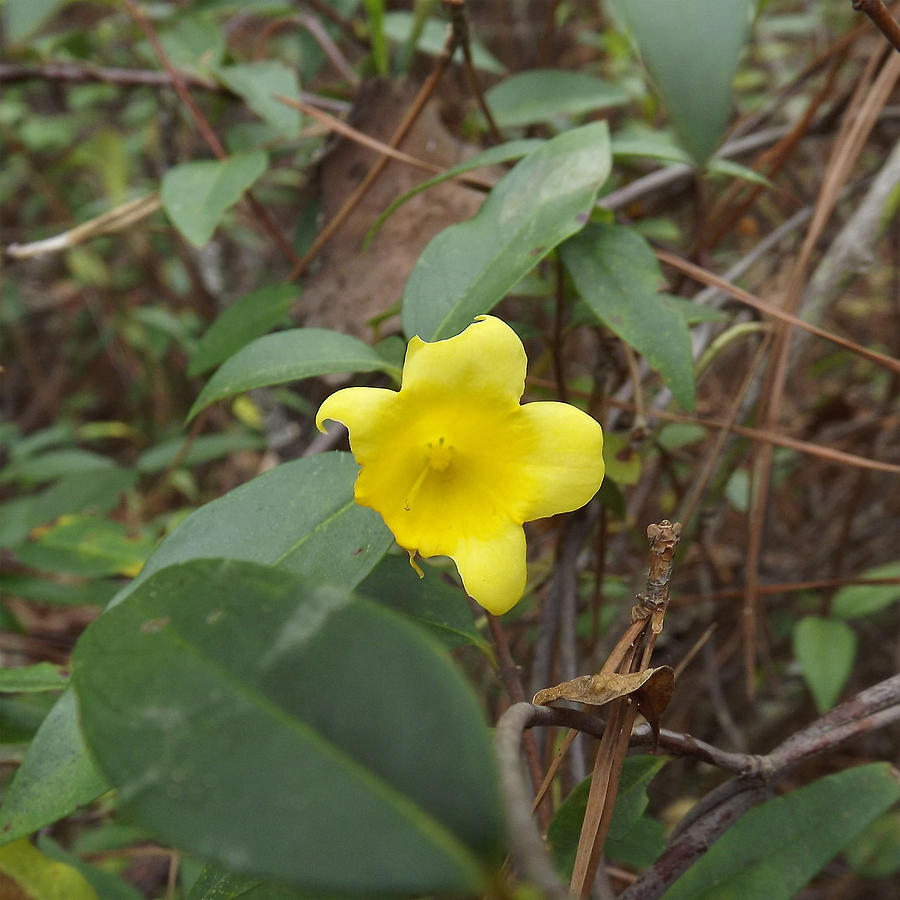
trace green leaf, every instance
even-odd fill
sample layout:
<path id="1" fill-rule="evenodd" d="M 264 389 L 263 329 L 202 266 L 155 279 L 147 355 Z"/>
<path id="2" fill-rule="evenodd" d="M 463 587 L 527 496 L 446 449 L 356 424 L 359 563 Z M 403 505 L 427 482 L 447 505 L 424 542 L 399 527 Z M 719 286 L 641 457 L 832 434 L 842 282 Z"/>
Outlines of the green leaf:
<path id="1" fill-rule="evenodd" d="M 131 534 L 121 523 L 94 517 L 65 516 L 35 541 L 19 546 L 16 550 L 17 556 L 24 564 L 36 569 L 85 576 L 100 576 L 117 574 L 136 575 L 154 547 L 155 540 Z"/>
<path id="2" fill-rule="evenodd" d="M 774 799 L 748 812 L 718 840 L 663 896 L 665 900 L 737 900 L 762 897 L 766 900 L 789 900 L 815 876 L 825 864 L 881 814 L 900 798 L 900 786 L 896 774 L 888 763 L 874 763 L 829 775 L 804 788 Z"/>
<path id="3" fill-rule="evenodd" d="M 218 22 L 206 16 L 189 12 L 177 16 L 172 25 L 160 34 L 163 47 L 172 64 L 178 69 L 184 69 L 205 74 L 220 63 L 226 51 L 225 31 Z M 146 55 L 153 63 L 157 63 L 157 58 L 151 47 L 146 44 Z"/>
<path id="4" fill-rule="evenodd" d="M 266 122 L 288 138 L 295 138 L 301 129 L 302 117 L 299 111 L 275 99 L 275 95 L 281 95 L 294 100 L 300 100 L 300 89 L 296 71 L 282 63 L 274 60 L 264 60 L 258 62 L 217 68 L 214 74 L 231 90 L 245 99 L 250 108 Z"/>
<path id="5" fill-rule="evenodd" d="M 253 449 L 262 449 L 266 446 L 265 438 L 260 435 L 243 431 L 237 432 L 204 435 L 194 438 L 179 465 L 187 468 L 217 459 L 242 450 Z M 136 462 L 136 469 L 142 473 L 150 473 L 160 471 L 168 467 L 181 453 L 186 437 L 180 436 L 163 442 L 143 452 Z"/>
<path id="6" fill-rule="evenodd" d="M 604 437 L 603 457 L 606 464 L 606 476 L 620 485 L 632 485 L 637 483 L 640 477 L 641 469 L 641 457 L 632 445 L 627 434 L 619 432 L 605 432 Z"/>
<path id="7" fill-rule="evenodd" d="M 827 712 L 836 702 L 852 670 L 857 650 L 857 639 L 852 629 L 843 622 L 814 616 L 806 616 L 797 623 L 793 632 L 793 650 L 820 714 Z"/>
<path id="8" fill-rule="evenodd" d="M 13 575 L 0 575 L 0 596 L 13 596 L 55 605 L 94 605 L 104 607 L 120 588 L 120 584 L 112 580 L 106 581 L 95 578 L 88 581 L 56 580 L 29 574 L 17 574 Z"/>
<path id="9" fill-rule="evenodd" d="M 32 665 L 0 669 L 0 692 L 39 692 L 63 689 L 69 680 L 63 670 L 59 667 L 48 662 L 40 662 Z"/>
<path id="10" fill-rule="evenodd" d="M 706 168 L 708 174 L 721 177 L 738 178 L 769 188 L 774 188 L 773 182 L 753 169 L 731 160 L 720 157 L 714 157 L 708 161 Z"/>
<path id="11" fill-rule="evenodd" d="M 261 151 L 231 156 L 227 159 L 184 163 L 171 168 L 162 179 L 161 197 L 164 208 L 171 221 L 187 240 L 198 247 L 207 243 L 227 210 L 239 200 L 247 189 L 266 171 L 267 155 Z"/>
<path id="12" fill-rule="evenodd" d="M 282 384 L 300 379 L 331 373 L 385 371 L 399 377 L 399 373 L 370 347 L 355 337 L 327 329 L 306 328 L 283 331 L 258 338 L 240 350 L 220 367 L 206 384 L 189 412 L 188 421 L 212 402 L 259 387 Z"/>
<path id="13" fill-rule="evenodd" d="M 679 311 L 684 317 L 688 325 L 706 322 L 719 322 L 726 321 L 730 318 L 729 314 L 722 311 L 696 302 L 689 298 L 666 294 L 667 305 Z"/>
<path id="14" fill-rule="evenodd" d="M 604 855 L 607 860 L 638 869 L 642 869 L 652 865 L 665 849 L 666 843 L 666 830 L 662 823 L 647 815 L 641 815 L 624 835 L 618 839 L 608 838 L 604 846 Z"/>
<path id="15" fill-rule="evenodd" d="M 659 373 L 683 409 L 692 410 L 695 402 L 695 384 L 690 336 L 681 309 L 671 304 L 667 296 L 656 293 L 662 277 L 659 265 L 648 243 L 635 230 L 622 226 L 595 223 L 561 247 L 561 257 L 579 293 L 596 316 L 619 337 L 644 356 Z"/>
<path id="16" fill-rule="evenodd" d="M 369 20 L 369 30 L 372 62 L 376 75 L 380 78 L 388 77 L 389 70 L 389 58 L 386 37 L 384 31 L 384 0 L 362 0 Z"/>
<path id="17" fill-rule="evenodd" d="M 407 615 L 422 625 L 447 648 L 452 649 L 465 645 L 474 645 L 490 656 L 492 650 L 474 626 L 470 609 L 463 593 L 443 580 L 438 572 L 426 569 L 425 578 L 418 578 L 405 554 L 401 556 L 385 556 L 356 589 L 359 594 Z"/>
<path id="18" fill-rule="evenodd" d="M 900 583 L 896 584 L 872 585 L 861 584 L 844 586 L 836 592 L 832 601 L 831 609 L 832 615 L 845 619 L 852 619 L 872 615 L 900 600 Z M 900 579 L 900 560 L 866 570 L 859 577 L 866 579 L 891 578 Z"/>
<path id="19" fill-rule="evenodd" d="M 280 465 L 198 509 L 188 517 L 161 543 L 136 579 L 120 593 L 114 602 L 120 602 L 151 574 L 170 565 L 194 559 L 214 557 L 238 559 L 286 568 L 310 577 L 353 588 L 367 576 L 394 540 L 378 513 L 356 504 L 352 489 L 359 470 L 351 454 L 334 452 L 304 458 Z"/>
<path id="20" fill-rule="evenodd" d="M 16 771 L 0 809 L 0 844 L 5 844 L 30 834 L 71 814 L 76 808 L 92 801 L 108 789 L 107 783 L 97 771 L 87 753 L 78 725 L 75 693 L 71 690 L 65 690 L 41 724 L 21 765 Z"/>
<path id="21" fill-rule="evenodd" d="M 21 755 L 23 757 L 35 735 L 55 702 L 56 696 L 42 692 L 20 694 L 14 697 L 4 697 L 0 703 L 0 750 L 9 751 L 10 745 L 23 744 Z"/>
<path id="22" fill-rule="evenodd" d="M 666 162 L 692 165 L 693 161 L 687 152 L 664 132 L 647 132 L 639 134 L 619 135 L 613 136 L 611 147 L 614 158 L 638 157 L 656 159 Z"/>
<path id="23" fill-rule="evenodd" d="M 7 887 L 8 896 L 26 898 L 30 900 L 99 900 L 98 896 L 83 876 L 74 867 L 49 858 L 25 839 L 0 847 L 0 872 L 12 882 L 12 888 Z"/>
<path id="24" fill-rule="evenodd" d="M 484 97 L 499 128 L 514 128 L 557 120 L 561 116 L 579 116 L 598 109 L 624 105 L 630 98 L 620 87 L 590 74 L 556 69 L 536 69 L 513 75 L 490 88 Z"/>
<path id="25" fill-rule="evenodd" d="M 416 46 L 421 52 L 438 57 L 442 52 L 446 37 L 446 22 L 435 19 L 429 19 L 425 23 Z M 389 39 L 398 43 L 405 43 L 412 30 L 414 21 L 413 14 L 405 11 L 387 12 L 383 20 L 384 33 Z M 470 43 L 474 68 L 495 74 L 503 74 L 506 68 L 477 39 L 473 39 Z"/>
<path id="26" fill-rule="evenodd" d="M 408 337 L 415 335 L 429 341 L 458 334 L 475 316 L 489 312 L 518 281 L 557 245 L 581 229 L 588 220 L 598 191 L 608 177 L 611 162 L 608 131 L 604 121 L 572 129 L 543 144 L 519 162 L 493 189 L 479 212 L 471 220 L 449 227 L 437 235 L 426 247 L 415 266 L 405 288 L 402 313 L 404 331 Z"/>
<path id="27" fill-rule="evenodd" d="M 59 8 L 66 4 L 67 0 L 5 0 L 2 11 L 4 29 L 6 33 L 6 37 L 10 44 L 16 44 L 22 42 L 41 27 L 57 12 Z"/>
<path id="28" fill-rule="evenodd" d="M 641 756 L 627 757 L 624 763 L 607 843 L 623 841 L 640 820 L 649 802 L 646 792 L 647 785 L 668 761 L 667 757 Z M 573 867 L 591 784 L 590 775 L 573 789 L 560 806 L 548 830 L 547 838 L 557 868 L 569 878 Z M 641 825 L 642 830 L 649 830 Z"/>
<path id="29" fill-rule="evenodd" d="M 252 340 L 266 333 L 283 320 L 299 293 L 299 289 L 294 285 L 282 283 L 263 287 L 246 295 L 227 307 L 211 325 L 197 344 L 190 360 L 188 375 L 193 377 L 217 366 Z"/>
<path id="30" fill-rule="evenodd" d="M 465 173 L 479 168 L 496 165 L 523 157 L 544 143 L 543 139 L 529 138 L 508 142 L 495 146 L 475 155 L 435 176 L 422 182 L 395 200 L 380 214 L 367 233 L 363 243 L 366 248 L 385 221 L 403 204 L 425 190 Z"/>
<path id="31" fill-rule="evenodd" d="M 0 485 L 15 481 L 33 484 L 54 480 L 73 473 L 83 474 L 111 467 L 115 464 L 110 458 L 90 451 L 77 448 L 68 448 L 50 451 L 14 462 L 6 466 L 0 477 Z"/>
<path id="32" fill-rule="evenodd" d="M 238 875 L 208 863 L 192 887 L 187 900 L 309 900 L 309 893 L 300 893 L 288 887 L 279 885 L 249 876 Z"/>
<path id="33" fill-rule="evenodd" d="M 136 477 L 135 472 L 114 466 L 108 466 L 93 472 L 90 478 L 85 478 L 82 474 L 74 473 L 66 476 L 37 494 L 22 497 L 0 504 L 0 547 L 14 547 L 25 539 L 31 530 L 62 515 L 87 513 L 104 514 L 117 505 L 122 492 L 131 487 Z"/>
<path id="34" fill-rule="evenodd" d="M 484 866 L 497 862 L 501 824 L 489 739 L 477 701 L 462 676 L 420 631 L 386 609 L 353 597 L 343 588 L 313 585 L 288 572 L 230 560 L 199 560 L 163 570 L 94 622 L 80 638 L 72 661 L 84 733 L 99 764 L 119 790 L 119 798 L 134 819 L 166 842 L 227 867 L 319 891 L 420 894 L 439 891 L 482 892 Z"/>
<path id="35" fill-rule="evenodd" d="M 732 107 L 732 83 L 749 28 L 751 8 L 750 0 L 721 0 L 711 3 L 706 0 L 616 0 L 614 6 L 624 18 L 684 145 L 697 163 L 702 163 L 710 156 L 722 137 Z"/>
<path id="36" fill-rule="evenodd" d="M 877 819 L 846 848 L 845 855 L 848 863 L 855 872 L 868 878 L 886 878 L 900 872 L 900 810 L 895 810 Z"/>

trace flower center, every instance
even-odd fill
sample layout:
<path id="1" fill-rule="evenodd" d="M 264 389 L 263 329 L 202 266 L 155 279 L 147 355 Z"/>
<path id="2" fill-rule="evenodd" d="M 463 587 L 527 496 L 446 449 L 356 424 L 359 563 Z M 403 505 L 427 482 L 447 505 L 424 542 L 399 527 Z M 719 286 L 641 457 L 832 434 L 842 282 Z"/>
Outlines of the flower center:
<path id="1" fill-rule="evenodd" d="M 454 452 L 452 447 L 446 444 L 444 438 L 440 437 L 437 442 L 428 442 L 427 446 L 426 457 L 428 467 L 437 472 L 444 472 L 449 468 L 453 459 Z"/>
<path id="2" fill-rule="evenodd" d="M 429 474 L 436 473 L 443 475 L 445 479 L 450 475 L 450 470 L 455 454 L 454 448 L 445 442 L 444 437 L 440 437 L 436 442 L 429 441 L 426 446 L 424 465 L 406 497 L 404 504 L 404 509 L 410 512 L 410 505 L 416 498 Z"/>

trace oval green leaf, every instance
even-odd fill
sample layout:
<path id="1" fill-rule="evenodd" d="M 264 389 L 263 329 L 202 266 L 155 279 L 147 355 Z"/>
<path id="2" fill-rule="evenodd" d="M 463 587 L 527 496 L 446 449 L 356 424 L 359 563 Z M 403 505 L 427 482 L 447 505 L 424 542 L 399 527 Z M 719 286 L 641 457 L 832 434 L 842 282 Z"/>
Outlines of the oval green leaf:
<path id="1" fill-rule="evenodd" d="M 852 670 L 857 650 L 857 640 L 854 632 L 845 622 L 808 615 L 798 622 L 793 631 L 793 653 L 801 667 L 804 678 L 812 694 L 820 714 L 827 712 L 836 702 Z"/>
<path id="2" fill-rule="evenodd" d="M 319 375 L 349 372 L 385 371 L 399 378 L 399 372 L 365 343 L 354 337 L 327 329 L 308 328 L 304 329 L 292 329 L 263 336 L 246 345 L 220 367 L 206 384 L 188 414 L 188 421 L 213 402 L 260 387 L 276 385 Z"/>
<path id="3" fill-rule="evenodd" d="M 630 100 L 626 92 L 616 85 L 590 74 L 556 69 L 538 69 L 515 74 L 490 88 L 484 96 L 499 128 L 513 128 L 558 120 L 560 116 L 577 116 L 599 109 L 623 105 Z"/>
<path id="4" fill-rule="evenodd" d="M 658 263 L 647 241 L 632 229 L 622 226 L 594 223 L 561 247 L 561 257 L 579 293 L 596 316 L 619 337 L 644 356 L 659 373 L 683 408 L 693 410 L 695 401 L 695 384 L 691 343 L 688 328 L 680 308 L 670 303 L 667 297 L 657 292 L 663 278 Z"/>
<path id="5" fill-rule="evenodd" d="M 257 115 L 288 138 L 296 138 L 301 126 L 301 112 L 275 99 L 277 94 L 296 100 L 300 100 L 300 90 L 296 71 L 277 60 L 263 60 L 257 62 L 216 68 L 213 72 L 230 90 L 242 97 Z"/>
<path id="6" fill-rule="evenodd" d="M 199 247 L 207 243 L 227 210 L 239 200 L 247 189 L 265 172 L 267 165 L 267 154 L 261 151 L 237 155 L 221 160 L 210 160 L 186 163 L 175 166 L 166 173 L 162 181 L 161 196 L 164 209 L 174 225 L 189 242 Z"/>
<path id="7" fill-rule="evenodd" d="M 613 6 L 621 15 L 629 28 L 682 141 L 697 163 L 704 163 L 721 140 L 732 106 L 732 84 L 740 55 L 748 34 L 751 14 L 751 0 L 622 0 L 615 0 Z"/>
<path id="8" fill-rule="evenodd" d="M 382 607 L 352 597 L 345 589 L 308 583 L 292 573 L 231 560 L 199 560 L 162 570 L 92 624 L 80 639 L 72 663 L 84 734 L 92 751 L 132 817 L 162 840 L 238 871 L 285 881 L 320 892 L 411 894 L 483 891 L 486 868 L 498 862 L 501 826 L 489 736 L 473 693 L 451 663 L 418 629 Z"/>
<path id="9" fill-rule="evenodd" d="M 428 341 L 453 336 L 466 327 L 476 315 L 488 313 L 521 278 L 562 241 L 579 231 L 588 221 L 599 189 L 607 179 L 611 164 L 609 133 L 605 122 L 597 122 L 565 132 L 529 153 L 494 188 L 474 218 L 443 230 L 425 247 L 405 287 L 402 314 L 403 328 L 408 337 L 415 335 Z"/>
<path id="10" fill-rule="evenodd" d="M 866 584 L 848 585 L 838 590 L 833 598 L 831 610 L 833 615 L 845 619 L 851 619 L 872 615 L 879 612 L 900 599 L 900 583 L 892 584 Z M 900 560 L 866 570 L 859 576 L 863 579 L 900 579 Z"/>

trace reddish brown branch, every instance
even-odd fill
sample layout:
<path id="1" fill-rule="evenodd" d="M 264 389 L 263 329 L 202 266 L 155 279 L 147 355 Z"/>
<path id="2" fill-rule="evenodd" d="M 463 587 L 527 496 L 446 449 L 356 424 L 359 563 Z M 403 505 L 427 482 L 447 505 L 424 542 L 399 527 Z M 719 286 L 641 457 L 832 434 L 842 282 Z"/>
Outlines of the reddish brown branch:
<path id="1" fill-rule="evenodd" d="M 853 0 L 853 8 L 866 14 L 896 50 L 900 53 L 900 26 L 887 9 L 882 0 Z"/>

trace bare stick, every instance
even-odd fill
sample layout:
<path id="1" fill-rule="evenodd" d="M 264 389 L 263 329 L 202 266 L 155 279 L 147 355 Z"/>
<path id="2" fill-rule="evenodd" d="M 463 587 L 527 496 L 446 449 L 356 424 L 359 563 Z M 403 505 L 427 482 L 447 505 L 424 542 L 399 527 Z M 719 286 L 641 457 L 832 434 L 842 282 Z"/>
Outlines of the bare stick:
<path id="1" fill-rule="evenodd" d="M 102 214 L 60 234 L 45 239 L 24 244 L 13 243 L 6 248 L 7 255 L 17 259 L 32 258 L 65 250 L 98 236 L 121 230 L 149 216 L 162 207 L 158 194 L 150 194 L 122 204 Z"/>

